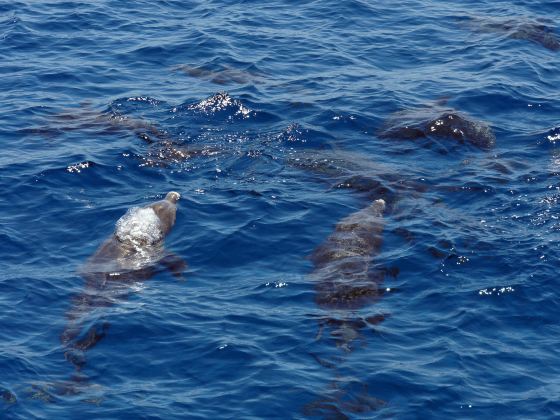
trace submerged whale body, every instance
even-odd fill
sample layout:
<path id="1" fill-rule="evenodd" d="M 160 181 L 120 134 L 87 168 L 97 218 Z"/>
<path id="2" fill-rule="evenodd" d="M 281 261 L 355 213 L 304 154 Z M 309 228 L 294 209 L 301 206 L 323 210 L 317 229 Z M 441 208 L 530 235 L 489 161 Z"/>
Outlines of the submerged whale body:
<path id="1" fill-rule="evenodd" d="M 32 129 L 33 132 L 49 137 L 66 132 L 93 130 L 100 135 L 114 135 L 118 133 L 126 133 L 131 134 L 143 141 L 148 146 L 142 154 L 131 153 L 133 157 L 141 161 L 140 167 L 168 167 L 172 165 L 178 165 L 192 158 L 203 156 L 213 156 L 219 153 L 219 149 L 210 145 L 195 146 L 186 144 L 155 124 L 143 119 L 121 114 L 117 107 L 112 105 L 110 110 L 99 112 L 86 102 L 78 107 L 69 109 L 52 117 L 53 125 Z"/>
<path id="2" fill-rule="evenodd" d="M 509 38 L 527 40 L 539 44 L 548 49 L 555 52 L 560 51 L 560 40 L 550 27 L 541 24 L 529 23 L 525 23 L 517 26 L 509 35 Z M 504 29 L 508 30 L 507 25 Z"/>
<path id="3" fill-rule="evenodd" d="M 384 315 L 376 315 L 363 318 L 356 316 L 356 311 L 377 299 L 381 294 L 380 286 L 385 273 L 381 270 L 372 270 L 372 260 L 380 251 L 384 226 L 383 216 L 386 205 L 384 199 L 377 199 L 368 206 L 348 216 L 337 223 L 335 229 L 322 245 L 315 250 L 311 257 L 315 269 L 311 275 L 315 285 L 315 302 L 329 314 L 320 320 L 317 340 L 321 337 L 324 329 L 328 329 L 337 347 L 347 352 L 352 352 L 353 343 L 361 338 L 361 330 L 379 323 L 384 319 Z M 354 380 L 349 380 L 337 372 L 336 379 L 326 393 L 316 400 L 305 405 L 303 411 L 306 416 L 319 416 L 329 418 L 347 418 L 346 413 L 353 415 L 374 410 L 382 406 L 384 402 L 368 394 L 366 385 Z M 336 371 L 337 363 L 323 360 L 316 355 L 312 356 L 323 366 Z"/>
<path id="4" fill-rule="evenodd" d="M 332 151 L 313 151 L 301 151 L 294 157 L 287 159 L 287 165 L 319 176 L 318 181 L 329 184 L 332 189 L 341 189 L 355 192 L 370 202 L 379 198 L 383 199 L 389 211 L 391 210 L 401 195 L 414 196 L 426 191 L 426 187 L 412 177 L 402 173 L 397 172 L 392 168 L 376 160 L 367 159 L 361 154 L 338 150 Z"/>
<path id="5" fill-rule="evenodd" d="M 484 122 L 473 120 L 466 115 L 453 110 L 439 110 L 430 108 L 410 111 L 403 111 L 396 114 L 388 121 L 380 132 L 378 137 L 389 139 L 405 139 L 412 140 L 424 138 L 430 138 L 440 140 L 450 139 L 462 143 L 469 143 L 481 149 L 491 149 L 495 144 L 496 138 L 491 128 Z"/>
<path id="6" fill-rule="evenodd" d="M 315 267 L 312 275 L 316 281 L 316 302 L 320 307 L 347 310 L 359 308 L 379 295 L 378 283 L 370 270 L 371 263 L 373 256 L 379 252 L 381 246 L 383 227 L 383 213 L 385 209 L 385 203 L 384 199 L 378 199 L 367 207 L 346 217 L 337 223 L 334 231 L 321 246 L 316 249 L 312 255 L 311 259 Z"/>
<path id="7" fill-rule="evenodd" d="M 206 80 L 212 83 L 220 85 L 233 84 L 242 84 L 255 83 L 259 81 L 260 77 L 247 70 L 241 70 L 224 66 L 214 70 L 206 66 L 194 66 L 186 64 L 182 64 L 171 68 L 175 71 L 181 71 L 191 77 Z"/>
<path id="8" fill-rule="evenodd" d="M 475 17 L 468 17 L 467 25 L 480 32 L 501 33 L 505 34 L 507 38 L 525 40 L 538 44 L 554 52 L 560 51 L 560 39 L 555 32 L 553 27 L 540 22 L 530 21 L 522 21 L 511 19 L 504 20 L 486 19 Z"/>
<path id="9" fill-rule="evenodd" d="M 131 283 L 149 279 L 158 271 L 158 267 L 163 266 L 178 275 L 185 266 L 185 262 L 164 250 L 163 242 L 175 223 L 176 215 L 176 204 L 180 197 L 178 192 L 169 192 L 164 199 L 143 207 L 135 207 L 128 210 L 126 214 L 117 221 L 114 233 L 107 239 L 87 261 L 80 273 L 85 281 L 85 290 L 74 299 L 73 305 L 67 314 L 68 322 L 60 340 L 66 349 L 65 356 L 79 372 L 85 363 L 85 352 L 96 344 L 105 336 L 108 326 L 107 322 L 99 324 L 98 319 L 89 319 L 97 308 L 110 306 L 129 293 Z M 84 326 L 93 322 L 93 326 L 83 332 Z"/>

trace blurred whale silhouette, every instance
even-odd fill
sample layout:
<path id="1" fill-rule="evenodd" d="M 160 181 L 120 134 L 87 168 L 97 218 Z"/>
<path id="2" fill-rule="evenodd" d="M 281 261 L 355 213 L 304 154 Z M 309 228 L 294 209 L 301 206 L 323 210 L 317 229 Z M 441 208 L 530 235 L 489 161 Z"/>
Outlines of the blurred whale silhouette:
<path id="1" fill-rule="evenodd" d="M 85 364 L 85 352 L 96 344 L 105 336 L 109 325 L 106 321 L 99 325 L 99 315 L 95 314 L 98 308 L 111 306 L 130 293 L 131 286 L 136 282 L 148 279 L 163 269 L 169 269 L 173 274 L 180 276 L 186 264 L 182 259 L 166 251 L 163 246 L 164 240 L 173 227 L 176 217 L 176 204 L 180 197 L 178 192 L 169 192 L 164 199 L 143 207 L 133 207 L 117 221 L 115 231 L 86 262 L 80 273 L 86 282 L 83 292 L 74 298 L 72 307 L 67 314 L 68 322 L 61 336 L 61 342 L 65 348 L 65 356 L 79 372 Z"/>
<path id="2" fill-rule="evenodd" d="M 547 22 L 515 19 L 500 20 L 489 18 L 485 18 L 470 16 L 466 16 L 467 20 L 466 25 L 473 30 L 480 32 L 504 34 L 509 38 L 513 39 L 526 40 L 538 44 L 551 51 L 557 52 L 560 51 L 560 39 L 555 32 L 553 27 L 546 24 Z M 552 20 L 550 23 L 555 24 Z"/>
<path id="3" fill-rule="evenodd" d="M 216 70 L 204 65 L 198 66 L 194 66 L 186 64 L 181 64 L 171 68 L 172 71 L 181 71 L 191 77 L 209 81 L 210 82 L 218 85 L 239 84 L 258 83 L 261 81 L 262 77 L 249 70 L 242 70 L 220 65 Z"/>
<path id="4" fill-rule="evenodd" d="M 140 161 L 140 167 L 167 167 L 174 164 L 179 164 L 189 159 L 200 156 L 212 156 L 220 153 L 218 148 L 204 145 L 200 146 L 188 145 L 176 138 L 153 122 L 129 115 L 124 115 L 115 107 L 102 111 L 95 109 L 91 103 L 85 102 L 75 107 L 69 108 L 51 117 L 51 123 L 47 126 L 31 128 L 30 131 L 48 138 L 52 138 L 68 132 L 85 132 L 94 131 L 96 135 L 114 136 L 120 134 L 133 135 L 142 141 L 146 146 L 146 150 L 140 154 L 133 153 L 132 156 Z"/>

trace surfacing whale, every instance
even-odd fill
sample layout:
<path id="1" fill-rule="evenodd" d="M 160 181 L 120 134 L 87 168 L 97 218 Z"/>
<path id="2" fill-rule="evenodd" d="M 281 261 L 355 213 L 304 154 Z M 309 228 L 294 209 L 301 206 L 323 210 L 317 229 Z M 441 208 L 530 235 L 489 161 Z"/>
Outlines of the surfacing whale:
<path id="1" fill-rule="evenodd" d="M 94 346 L 105 336 L 109 324 L 105 322 L 99 323 L 99 317 L 95 315 L 96 309 L 111 306 L 130 293 L 131 287 L 135 282 L 147 280 L 164 267 L 179 277 L 186 265 L 183 260 L 164 249 L 164 240 L 175 224 L 176 214 L 176 204 L 180 197 L 178 192 L 169 192 L 164 199 L 143 207 L 133 207 L 117 221 L 114 233 L 108 238 L 86 262 L 80 273 L 85 281 L 84 291 L 73 299 L 73 304 L 67 314 L 68 322 L 60 338 L 65 350 L 65 358 L 74 365 L 77 372 L 81 371 L 85 364 L 85 352 Z"/>
<path id="2" fill-rule="evenodd" d="M 450 109 L 434 107 L 426 107 L 417 109 L 401 111 L 393 115 L 384 125 L 379 133 L 379 138 L 408 140 L 425 139 L 432 139 L 438 141 L 452 140 L 461 144 L 469 143 L 481 149 L 491 149 L 495 145 L 496 137 L 489 125 L 481 121 L 475 120 L 463 113 Z"/>

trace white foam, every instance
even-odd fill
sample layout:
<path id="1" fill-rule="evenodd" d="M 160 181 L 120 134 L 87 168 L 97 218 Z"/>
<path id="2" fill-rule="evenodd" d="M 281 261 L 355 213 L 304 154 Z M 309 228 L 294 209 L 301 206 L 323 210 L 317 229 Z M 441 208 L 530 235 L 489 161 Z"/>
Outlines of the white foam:
<path id="1" fill-rule="evenodd" d="M 163 238 L 160 219 L 151 207 L 145 208 L 133 207 L 123 216 L 117 221 L 116 226 L 115 235 L 120 242 L 129 243 L 137 247 L 148 245 L 152 245 L 162 240 Z"/>
<path id="2" fill-rule="evenodd" d="M 240 115 L 244 118 L 248 118 L 250 116 L 251 110 L 243 105 L 239 100 L 234 99 L 226 92 L 218 92 L 218 93 L 195 104 L 189 105 L 188 109 L 201 111 L 208 114 L 212 114 L 224 110 L 229 107 L 236 107 L 235 115 Z"/>

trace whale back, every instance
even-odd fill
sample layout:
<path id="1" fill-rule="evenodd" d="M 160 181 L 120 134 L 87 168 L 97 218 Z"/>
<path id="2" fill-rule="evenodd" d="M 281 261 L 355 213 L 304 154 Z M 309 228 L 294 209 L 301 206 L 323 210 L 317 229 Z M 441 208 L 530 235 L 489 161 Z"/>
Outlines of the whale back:
<path id="1" fill-rule="evenodd" d="M 451 139 L 460 143 L 469 143 L 481 149 L 491 149 L 495 144 L 496 138 L 491 128 L 486 123 L 472 119 L 465 114 L 449 109 L 426 108 L 399 112 L 387 121 L 379 134 L 379 138 L 412 140 L 424 138 Z"/>
<path id="2" fill-rule="evenodd" d="M 312 275 L 316 281 L 316 303 L 323 308 L 352 309 L 361 307 L 368 301 L 373 300 L 379 296 L 378 283 L 383 280 L 370 273 L 370 267 L 373 256 L 379 253 L 381 247 L 384 224 L 383 215 L 385 208 L 385 200 L 377 199 L 369 206 L 342 219 L 336 226 L 334 231 L 321 246 L 316 249 L 310 258 L 316 267 Z"/>
<path id="3" fill-rule="evenodd" d="M 377 199 L 369 206 L 348 216 L 337 223 L 334 231 L 321 246 L 316 249 L 311 258 L 317 270 L 335 262 L 356 257 L 361 258 L 367 258 L 371 257 L 375 250 L 379 250 L 381 243 L 381 237 L 383 229 L 383 212 L 385 208 L 385 201 L 381 199 Z"/>

